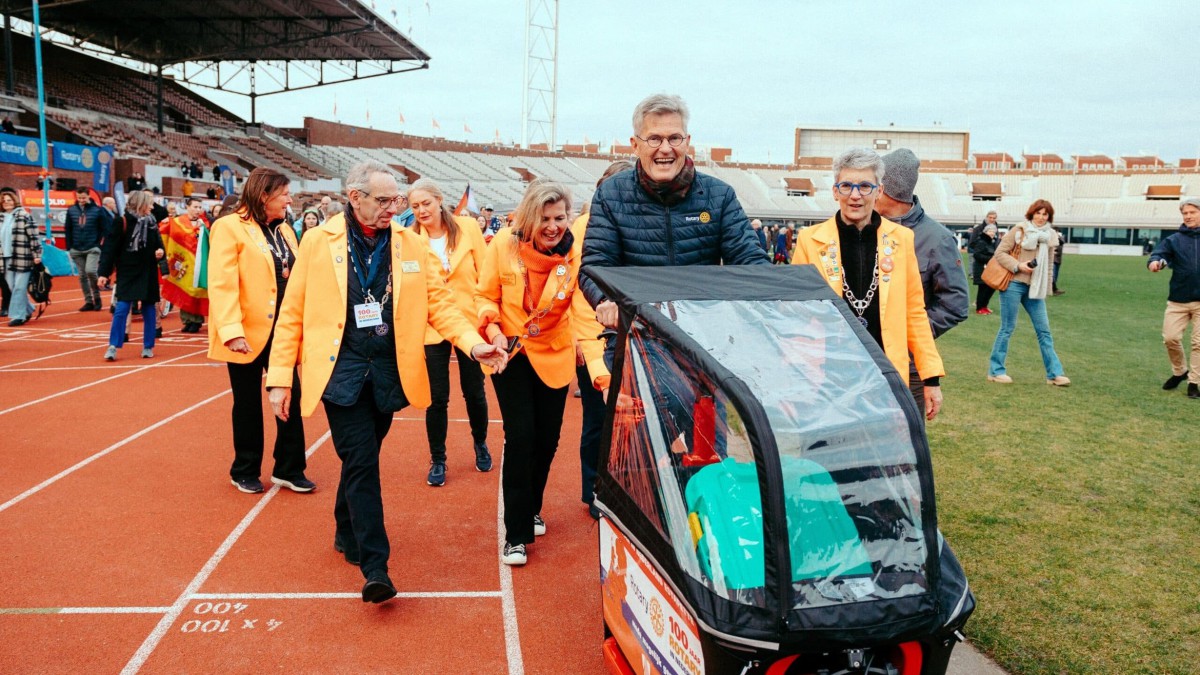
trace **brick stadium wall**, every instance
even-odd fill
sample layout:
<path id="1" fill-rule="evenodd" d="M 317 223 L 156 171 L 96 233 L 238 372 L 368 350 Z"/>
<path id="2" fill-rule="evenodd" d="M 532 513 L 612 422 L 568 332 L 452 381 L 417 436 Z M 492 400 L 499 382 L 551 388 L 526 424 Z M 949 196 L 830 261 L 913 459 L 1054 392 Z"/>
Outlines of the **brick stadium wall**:
<path id="1" fill-rule="evenodd" d="M 0 187 L 11 187 L 18 190 L 25 189 L 37 189 L 37 175 L 16 175 L 20 173 L 36 173 L 40 171 L 39 167 L 0 163 Z M 91 187 L 93 180 L 93 172 L 71 171 L 51 169 L 51 173 L 56 179 L 65 178 L 74 178 L 79 186 Z"/>

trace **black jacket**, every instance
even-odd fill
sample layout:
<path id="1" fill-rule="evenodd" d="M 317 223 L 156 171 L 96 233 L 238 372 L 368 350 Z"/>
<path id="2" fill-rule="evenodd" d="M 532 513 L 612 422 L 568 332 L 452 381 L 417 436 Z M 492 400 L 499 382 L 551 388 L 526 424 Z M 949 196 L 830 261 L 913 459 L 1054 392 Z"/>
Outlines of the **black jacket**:
<path id="1" fill-rule="evenodd" d="M 110 276 L 115 269 L 117 274 L 114 298 L 118 301 L 141 301 L 145 303 L 155 303 L 160 299 L 159 290 L 158 261 L 155 253 L 164 247 L 157 224 L 150 228 L 145 245 L 138 251 L 129 251 L 131 240 L 138 218 L 127 211 L 110 236 L 106 238 L 99 263 L 99 276 Z"/>
<path id="2" fill-rule="evenodd" d="M 938 337 L 966 319 L 969 308 L 969 294 L 966 276 L 962 266 L 962 259 L 955 236 L 943 225 L 926 214 L 918 198 L 913 196 L 913 205 L 909 212 L 899 219 L 894 221 L 912 230 L 914 237 L 914 246 L 923 286 L 926 310 L 934 337 Z"/>
<path id="3" fill-rule="evenodd" d="M 717 178 L 698 172 L 685 200 L 670 208 L 647 194 L 637 182 L 634 170 L 630 169 L 613 176 L 598 187 L 593 198 L 583 247 L 582 267 L 719 265 L 724 264 L 770 264 L 753 231 L 732 187 Z M 580 287 L 593 307 L 603 300 L 603 294 L 589 276 L 580 277 Z"/>
<path id="4" fill-rule="evenodd" d="M 982 285 L 981 275 L 985 266 L 994 255 L 999 239 L 995 237 L 990 237 L 980 231 L 970 242 L 968 249 L 972 259 L 972 274 L 976 285 Z"/>
<path id="5" fill-rule="evenodd" d="M 1170 282 L 1168 300 L 1173 302 L 1184 303 L 1200 301 L 1200 228 L 1191 229 L 1181 225 L 1179 230 L 1161 241 L 1150 256 L 1147 264 L 1161 260 L 1166 262 L 1172 270 L 1172 276 Z"/>
<path id="6" fill-rule="evenodd" d="M 66 215 L 64 233 L 68 250 L 84 251 L 101 246 L 108 232 L 113 229 L 113 220 L 109 212 L 90 200 L 83 207 L 77 203 L 68 208 Z"/>

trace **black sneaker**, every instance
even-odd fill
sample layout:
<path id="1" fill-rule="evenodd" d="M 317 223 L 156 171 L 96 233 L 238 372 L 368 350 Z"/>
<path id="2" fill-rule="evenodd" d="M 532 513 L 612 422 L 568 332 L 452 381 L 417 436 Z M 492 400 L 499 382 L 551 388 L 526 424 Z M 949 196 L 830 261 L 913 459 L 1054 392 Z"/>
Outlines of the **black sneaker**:
<path id="1" fill-rule="evenodd" d="M 427 485 L 438 487 L 445 485 L 446 475 L 446 466 L 444 462 L 432 462 L 427 478 Z"/>
<path id="2" fill-rule="evenodd" d="M 240 492 L 251 494 L 261 493 L 264 491 L 264 487 L 260 480 L 256 478 L 235 478 L 230 481 Z"/>
<path id="3" fill-rule="evenodd" d="M 1188 378 L 1186 373 L 1182 375 L 1172 375 L 1162 386 L 1162 390 L 1174 390 Z"/>
<path id="4" fill-rule="evenodd" d="M 1187 390 L 1187 396 L 1192 399 L 1200 399 L 1200 386 L 1194 383 L 1189 383 Z"/>
<path id="5" fill-rule="evenodd" d="M 354 542 L 352 537 L 344 537 L 339 534 L 335 534 L 333 546 L 335 551 L 342 553 L 346 561 L 353 565 L 359 565 L 361 561 L 361 554 L 356 542 Z"/>
<path id="6" fill-rule="evenodd" d="M 514 566 L 525 565 L 527 562 L 526 544 L 510 544 L 506 541 L 501 557 L 501 562 L 507 565 Z"/>
<path id="7" fill-rule="evenodd" d="M 276 485 L 287 488 L 298 493 L 306 493 L 311 492 L 317 488 L 316 484 L 303 477 L 296 479 L 289 480 L 271 476 L 271 482 Z"/>
<path id="8" fill-rule="evenodd" d="M 485 442 L 474 444 L 475 458 L 475 465 L 478 472 L 489 472 L 493 467 L 493 462 L 488 448 Z"/>
<path id="9" fill-rule="evenodd" d="M 389 600 L 397 595 L 397 591 L 386 573 L 382 571 L 375 571 L 368 574 L 366 582 L 362 590 L 362 598 L 363 602 L 369 602 L 378 604 Z"/>
<path id="10" fill-rule="evenodd" d="M 90 302 L 86 302 L 78 311 L 82 312 L 86 312 L 93 311 L 97 309 L 95 305 Z"/>
<path id="11" fill-rule="evenodd" d="M 18 327 L 23 325 L 28 321 L 24 319 L 13 319 L 8 322 L 8 326 L 13 327 Z"/>

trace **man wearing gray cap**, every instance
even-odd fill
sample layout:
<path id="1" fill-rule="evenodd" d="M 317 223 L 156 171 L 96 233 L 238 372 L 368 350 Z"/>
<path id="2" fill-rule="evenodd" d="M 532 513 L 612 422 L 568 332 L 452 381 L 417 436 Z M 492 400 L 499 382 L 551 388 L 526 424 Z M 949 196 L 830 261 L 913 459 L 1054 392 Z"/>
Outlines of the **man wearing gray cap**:
<path id="1" fill-rule="evenodd" d="M 935 339 L 966 319 L 969 311 L 969 298 L 968 285 L 956 239 L 946 227 L 926 214 L 914 191 L 918 178 L 920 161 L 912 151 L 906 148 L 900 148 L 882 157 L 885 168 L 880 193 L 875 203 L 875 210 L 882 216 L 912 230 L 924 295 L 926 310 Z M 910 388 L 919 405 L 923 403 L 924 386 L 910 363 Z"/>
<path id="2" fill-rule="evenodd" d="M 1182 201 L 1180 207 L 1184 223 L 1177 232 L 1164 238 L 1153 251 L 1148 262 L 1150 272 L 1158 272 L 1167 267 L 1172 269 L 1167 306 L 1164 317 L 1163 338 L 1172 368 L 1172 375 L 1163 385 L 1163 390 L 1173 390 L 1187 378 L 1188 382 L 1187 394 L 1189 398 L 1200 398 L 1200 197 L 1192 197 Z M 1188 323 L 1192 323 L 1190 370 L 1182 342 L 1182 337 Z"/>

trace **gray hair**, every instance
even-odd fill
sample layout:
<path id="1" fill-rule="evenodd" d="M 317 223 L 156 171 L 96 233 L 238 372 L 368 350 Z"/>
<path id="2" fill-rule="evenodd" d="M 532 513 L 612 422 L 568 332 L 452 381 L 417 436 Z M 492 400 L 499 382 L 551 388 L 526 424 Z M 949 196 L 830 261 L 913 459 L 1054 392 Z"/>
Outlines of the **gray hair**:
<path id="1" fill-rule="evenodd" d="M 645 118 L 650 115 L 677 114 L 681 116 L 684 134 L 687 133 L 689 114 L 687 105 L 680 96 L 668 94 L 654 94 L 643 99 L 635 108 L 632 119 L 634 134 L 640 136 L 645 122 Z"/>
<path id="2" fill-rule="evenodd" d="M 869 169 L 874 171 L 876 183 L 882 183 L 885 173 L 885 167 L 882 159 L 879 154 L 872 150 L 865 148 L 851 148 L 843 153 L 834 160 L 833 167 L 834 181 L 838 181 L 843 170 L 850 169 L 854 170 Z"/>
<path id="3" fill-rule="evenodd" d="M 345 180 L 345 187 L 347 194 L 351 189 L 366 193 L 370 178 L 377 173 L 383 173 L 395 179 L 395 174 L 388 166 L 376 160 L 365 160 L 351 167 Z"/>
<path id="4" fill-rule="evenodd" d="M 1184 207 L 1189 205 L 1200 209 L 1200 197 L 1190 197 L 1182 200 L 1179 207 L 1180 211 L 1182 211 Z"/>

